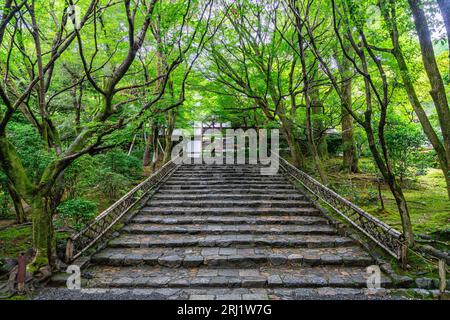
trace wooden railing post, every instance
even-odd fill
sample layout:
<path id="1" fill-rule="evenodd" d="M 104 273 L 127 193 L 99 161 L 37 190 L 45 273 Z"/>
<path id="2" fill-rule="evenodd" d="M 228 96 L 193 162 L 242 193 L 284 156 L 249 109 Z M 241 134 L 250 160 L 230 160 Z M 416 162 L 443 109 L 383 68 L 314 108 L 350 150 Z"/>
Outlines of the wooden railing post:
<path id="1" fill-rule="evenodd" d="M 408 247 L 406 241 L 403 240 L 402 242 L 401 249 L 400 260 L 402 269 L 406 269 L 407 263 L 407 255 Z"/>
<path id="2" fill-rule="evenodd" d="M 73 242 L 71 238 L 70 237 L 67 241 L 65 254 L 65 258 L 67 263 L 71 262 L 73 258 Z"/>
<path id="3" fill-rule="evenodd" d="M 440 279 L 439 286 L 440 295 L 443 296 L 445 292 L 447 286 L 446 277 L 446 262 L 444 259 L 440 259 L 439 262 L 438 267 L 439 265 L 439 275 Z"/>

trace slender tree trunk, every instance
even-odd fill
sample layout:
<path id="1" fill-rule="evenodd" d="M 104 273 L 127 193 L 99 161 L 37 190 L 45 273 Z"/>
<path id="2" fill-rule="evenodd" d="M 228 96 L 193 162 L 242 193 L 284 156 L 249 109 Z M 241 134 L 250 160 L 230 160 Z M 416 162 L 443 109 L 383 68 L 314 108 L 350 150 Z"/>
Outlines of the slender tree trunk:
<path id="1" fill-rule="evenodd" d="M 317 94 L 311 88 L 311 83 L 306 63 L 305 41 L 302 33 L 303 31 L 303 23 L 298 15 L 296 15 L 297 33 L 299 51 L 304 89 L 304 94 L 306 109 L 306 131 L 309 149 L 313 158 L 313 161 L 318 172 L 320 176 L 322 183 L 326 185 L 328 184 L 328 178 L 324 169 L 317 149 L 312 122 L 311 115 L 311 110 L 313 106 L 311 96 L 314 95 L 317 99 Z"/>
<path id="2" fill-rule="evenodd" d="M 410 72 L 403 54 L 399 39 L 395 4 L 393 0 L 390 0 L 390 13 L 388 10 L 384 1 L 381 2 L 385 20 L 388 24 L 390 28 L 390 34 L 393 45 L 393 54 L 397 62 L 409 101 L 415 112 L 421 124 L 425 134 L 432 145 L 437 154 L 441 168 L 443 172 L 446 182 L 448 196 L 450 200 L 450 160 L 447 155 L 445 147 L 442 143 L 432 125 L 418 97 L 410 76 Z M 442 131 L 443 133 L 446 129 L 442 127 Z M 450 126 L 449 122 L 446 126 Z"/>
<path id="3" fill-rule="evenodd" d="M 8 185 L 8 191 L 13 201 L 14 209 L 15 209 L 16 221 L 18 224 L 22 224 L 26 222 L 26 214 L 23 206 L 22 199 L 15 189 L 13 185 L 9 184 Z"/>
<path id="4" fill-rule="evenodd" d="M 167 113 L 167 131 L 165 137 L 165 144 L 164 157 L 163 162 L 164 164 L 170 161 L 171 157 L 172 147 L 173 149 L 172 135 L 176 121 L 176 118 L 177 114 L 175 110 L 169 110 Z"/>
<path id="5" fill-rule="evenodd" d="M 319 155 L 316 143 L 314 137 L 313 128 L 311 118 L 311 107 L 309 106 L 309 102 L 307 102 L 306 111 L 306 127 L 308 143 L 311 154 L 313 158 L 313 161 L 323 184 L 328 185 L 328 178 L 323 167 L 322 161 Z M 307 96 L 305 100 L 310 100 Z M 307 94 L 305 92 L 305 97 Z"/>
<path id="6" fill-rule="evenodd" d="M 443 81 L 436 60 L 431 35 L 423 8 L 422 9 L 423 3 L 419 0 L 408 0 L 413 15 L 421 49 L 423 62 L 431 87 L 430 94 L 434 102 L 437 112 L 443 136 L 447 159 L 450 159 L 450 111 Z"/>
<path id="7" fill-rule="evenodd" d="M 151 160 L 151 156 L 152 138 L 152 132 L 147 136 L 144 131 L 145 141 L 145 147 L 143 157 L 143 166 L 145 167 L 149 166 Z"/>
<path id="8" fill-rule="evenodd" d="M 323 121 L 320 118 L 323 114 L 324 105 L 320 99 L 318 87 L 310 88 L 311 104 L 311 111 L 313 119 L 312 124 L 315 140 L 316 141 L 318 154 L 321 159 L 328 159 L 329 157 L 328 151 L 327 138 Z"/>
<path id="9" fill-rule="evenodd" d="M 442 15 L 444 20 L 447 35 L 447 39 L 449 52 L 449 68 L 447 76 L 447 81 L 449 81 L 450 83 L 450 1 L 448 0 L 437 0 Z"/>
<path id="10" fill-rule="evenodd" d="M 354 137 L 354 132 L 353 119 L 345 107 L 341 107 L 342 125 L 342 136 L 343 154 L 343 158 L 342 169 L 347 172 L 354 173 L 358 173 L 359 171 L 358 159 L 357 150 Z"/>
<path id="11" fill-rule="evenodd" d="M 343 152 L 343 157 L 342 170 L 352 173 L 359 173 L 357 150 L 354 135 L 354 120 L 348 110 L 351 110 L 352 104 L 352 86 L 351 71 L 352 69 L 349 62 L 343 57 L 342 61 L 339 62 L 337 58 L 342 82 L 341 87 L 342 100 L 341 101 L 342 140 Z"/>
<path id="12" fill-rule="evenodd" d="M 378 191 L 379 200 L 380 200 L 381 209 L 384 213 L 385 209 L 385 206 L 383 196 L 382 197 L 381 182 L 382 182 L 381 179 L 378 179 L 377 183 Z"/>
<path id="13" fill-rule="evenodd" d="M 368 125 L 365 129 L 368 140 L 370 150 L 384 180 L 388 185 L 391 192 L 396 202 L 399 213 L 401 220 L 403 233 L 408 246 L 414 246 L 414 234 L 412 229 L 412 225 L 406 200 L 403 193 L 402 189 L 397 180 L 391 171 L 389 167 L 384 162 L 375 142 L 375 137 L 372 130 Z"/>
<path id="14" fill-rule="evenodd" d="M 279 115 L 281 122 L 281 129 L 282 133 L 286 139 L 287 142 L 290 149 L 293 164 L 298 168 L 303 168 L 304 164 L 304 160 L 302 151 L 294 136 L 293 131 L 293 127 L 290 121 L 285 115 Z"/>
<path id="15" fill-rule="evenodd" d="M 151 162 L 150 167 L 151 167 L 151 171 L 154 172 L 157 164 L 159 162 L 160 158 L 160 154 L 158 142 L 159 142 L 159 128 L 157 124 L 153 123 L 152 128 L 152 141 L 153 153 Z"/>

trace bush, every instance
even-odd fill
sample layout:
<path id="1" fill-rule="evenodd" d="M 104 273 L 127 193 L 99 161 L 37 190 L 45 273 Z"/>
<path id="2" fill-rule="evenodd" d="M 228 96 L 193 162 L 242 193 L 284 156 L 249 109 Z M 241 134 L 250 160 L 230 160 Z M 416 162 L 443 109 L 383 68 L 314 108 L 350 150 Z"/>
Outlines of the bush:
<path id="1" fill-rule="evenodd" d="M 386 143 L 389 150 L 389 154 L 392 161 L 394 174 L 398 176 L 402 182 L 406 178 L 412 178 L 418 175 L 424 174 L 425 170 L 428 166 L 428 159 L 422 154 L 420 152 L 426 141 L 425 137 L 420 127 L 414 123 L 398 123 L 392 126 L 386 133 Z"/>
<path id="2" fill-rule="evenodd" d="M 131 181 L 126 177 L 120 174 L 108 171 L 105 171 L 101 176 L 101 182 L 98 186 L 98 190 L 108 198 L 112 202 L 117 199 L 124 194 L 129 190 L 131 185 Z"/>
<path id="3" fill-rule="evenodd" d="M 143 170 L 141 160 L 135 157 L 128 154 L 121 150 L 114 150 L 107 153 L 98 156 L 98 160 L 104 167 L 109 168 L 112 172 L 117 173 L 126 177 L 130 179 L 135 180 L 142 178 Z"/>
<path id="4" fill-rule="evenodd" d="M 65 224 L 73 227 L 78 230 L 80 230 L 96 216 L 97 210 L 97 203 L 81 198 L 77 198 L 75 199 L 69 199 L 63 202 L 58 206 L 58 210 L 59 216 L 65 223 Z"/>
<path id="5" fill-rule="evenodd" d="M 90 199 L 95 192 L 99 192 L 101 197 L 106 197 L 109 203 L 113 202 L 129 190 L 134 183 L 142 179 L 143 173 L 142 165 L 140 160 L 134 156 L 130 156 L 124 151 L 118 149 L 93 157 L 86 155 L 75 161 L 65 172 L 66 191 L 69 198 L 73 198 L 82 197 L 87 195 Z"/>

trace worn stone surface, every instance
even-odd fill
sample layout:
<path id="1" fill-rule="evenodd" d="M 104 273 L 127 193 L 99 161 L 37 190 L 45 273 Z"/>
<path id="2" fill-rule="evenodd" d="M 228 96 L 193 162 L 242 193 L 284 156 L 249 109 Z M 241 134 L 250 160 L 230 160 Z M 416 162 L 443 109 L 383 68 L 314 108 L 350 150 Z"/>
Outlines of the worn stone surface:
<path id="1" fill-rule="evenodd" d="M 349 238 L 340 235 L 324 216 L 283 175 L 261 176 L 258 167 L 245 165 L 233 166 L 182 165 L 166 182 L 152 198 L 109 243 L 107 247 L 94 255 L 88 270 L 90 277 L 84 281 L 83 291 L 77 297 L 88 297 L 120 299 L 264 300 L 271 299 L 332 299 L 341 297 L 375 299 L 381 296 L 366 295 L 366 267 L 374 263 L 370 255 Z M 382 287 L 387 288 L 392 285 L 390 279 L 382 275 Z M 63 280 L 55 277 L 54 284 L 64 286 Z M 67 298 L 76 297 L 74 293 L 69 294 L 62 290 Z M 50 291 L 40 298 L 50 297 L 54 292 Z"/>

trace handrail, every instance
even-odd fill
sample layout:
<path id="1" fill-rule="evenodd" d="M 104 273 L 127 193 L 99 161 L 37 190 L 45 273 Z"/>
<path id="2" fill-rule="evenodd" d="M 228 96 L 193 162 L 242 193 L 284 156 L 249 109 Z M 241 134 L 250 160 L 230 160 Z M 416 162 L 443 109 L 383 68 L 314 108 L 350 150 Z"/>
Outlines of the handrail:
<path id="1" fill-rule="evenodd" d="M 404 255 L 406 244 L 403 234 L 376 218 L 335 192 L 304 172 L 295 167 L 286 160 L 279 156 L 280 162 L 280 166 L 283 171 L 298 181 L 314 196 L 318 198 L 327 204 L 337 213 L 381 247 L 398 260 L 401 260 Z"/>
<path id="2" fill-rule="evenodd" d="M 71 262 L 77 258 L 101 239 L 118 222 L 147 194 L 158 187 L 162 181 L 166 180 L 179 166 L 174 159 L 172 159 L 151 176 L 135 187 L 125 195 L 104 211 L 99 215 L 88 225 L 78 233 L 70 237 L 67 242 L 65 257 L 67 262 Z"/>

